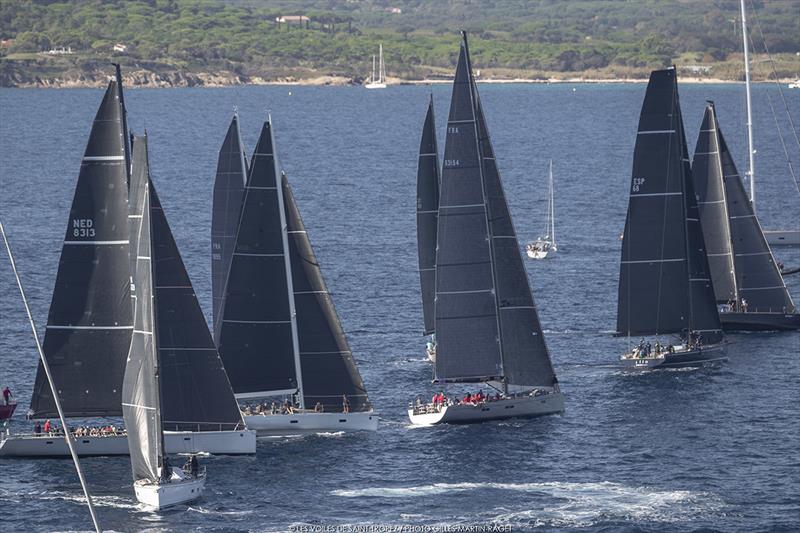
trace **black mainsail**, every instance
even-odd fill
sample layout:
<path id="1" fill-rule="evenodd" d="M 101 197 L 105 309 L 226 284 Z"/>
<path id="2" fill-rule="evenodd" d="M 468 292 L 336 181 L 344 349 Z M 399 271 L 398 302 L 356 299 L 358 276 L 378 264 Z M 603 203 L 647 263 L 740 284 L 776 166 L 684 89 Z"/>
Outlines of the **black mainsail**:
<path id="1" fill-rule="evenodd" d="M 148 173 L 141 165 L 146 164 L 146 152 L 143 159 L 134 157 L 134 168 L 139 170 L 132 173 L 131 190 L 141 190 L 141 221 L 136 238 L 135 252 L 137 263 L 134 280 L 137 290 L 135 309 L 135 327 L 129 349 L 122 388 L 121 405 L 128 436 L 129 449 L 134 480 L 146 480 L 157 482 L 165 448 L 164 444 L 161 418 L 160 377 L 156 333 L 156 318 L 153 265 L 151 238 L 151 211 Z M 146 138 L 137 138 L 134 147 L 146 151 Z"/>
<path id="2" fill-rule="evenodd" d="M 434 304 L 435 294 L 437 226 L 439 198 L 439 164 L 433 105 L 433 100 L 431 96 L 425 120 L 420 144 L 417 174 L 417 201 L 416 205 L 418 256 L 420 281 L 424 323 L 424 335 L 434 334 L 435 327 Z"/>
<path id="3" fill-rule="evenodd" d="M 71 417 L 121 416 L 121 391 L 126 359 L 133 327 L 130 276 L 128 209 L 127 133 L 124 128 L 121 88 L 116 81 L 111 81 L 96 115 L 82 161 L 65 237 L 50 308 L 43 349 L 53 374 L 65 415 Z M 51 392 L 40 363 L 37 373 L 29 414 L 35 418 L 57 417 Z"/>
<path id="4" fill-rule="evenodd" d="M 701 218 L 717 302 L 723 304 L 734 302 L 737 307 L 744 298 L 749 309 L 793 314 L 795 308 L 751 204 L 721 131 L 713 103 L 709 103 L 706 107 L 692 163 L 692 173 L 697 189 Z"/>
<path id="5" fill-rule="evenodd" d="M 218 343 L 221 323 L 221 309 L 235 241 L 241 211 L 243 191 L 247 178 L 247 165 L 245 151 L 240 134 L 238 114 L 234 114 L 219 153 L 213 195 L 211 242 L 212 251 L 211 258 L 214 338 Z"/>
<path id="6" fill-rule="evenodd" d="M 437 340 L 436 379 L 441 382 L 502 381 L 505 386 L 529 387 L 539 385 L 552 386 L 557 383 L 543 336 L 503 188 L 471 69 L 467 39 L 464 32 L 453 88 L 442 172 L 437 234 L 435 319 Z"/>
<path id="7" fill-rule="evenodd" d="M 288 264 L 285 251 L 285 225 L 271 123 L 267 120 L 263 127 L 253 156 L 243 196 L 243 201 L 221 313 L 222 323 L 220 327 L 219 350 L 234 391 L 239 398 L 256 397 L 292 393 L 298 390 L 296 339 L 297 334 L 290 295 Z"/>
<path id="8" fill-rule="evenodd" d="M 685 333 L 690 330 L 701 332 L 707 341 L 713 342 L 721 339 L 721 328 L 717 311 L 689 163 L 688 152 L 679 102 L 675 68 L 652 71 L 641 112 L 634 154 L 629 204 L 623 238 L 618 297 L 617 331 L 618 335 L 632 335 Z"/>
<path id="9" fill-rule="evenodd" d="M 285 173 L 282 177 L 282 192 L 287 226 L 289 258 L 291 264 L 293 296 L 297 320 L 298 348 L 301 365 L 302 389 L 305 405 L 309 407 L 321 403 L 325 411 L 338 411 L 342 404 L 342 394 L 347 396 L 352 412 L 372 410 L 368 396 L 322 274 Z"/>

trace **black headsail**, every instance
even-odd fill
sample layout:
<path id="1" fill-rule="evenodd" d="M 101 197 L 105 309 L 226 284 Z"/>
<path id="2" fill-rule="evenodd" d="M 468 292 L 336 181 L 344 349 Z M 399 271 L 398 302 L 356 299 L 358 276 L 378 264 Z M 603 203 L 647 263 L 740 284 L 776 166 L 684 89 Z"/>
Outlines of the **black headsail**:
<path id="1" fill-rule="evenodd" d="M 509 210 L 477 89 L 473 83 L 477 112 L 478 131 L 483 163 L 483 174 L 493 255 L 497 303 L 500 323 L 501 343 L 505 381 L 509 385 L 522 387 L 537 386 L 553 386 L 556 381 L 555 374 L 544 337 L 527 275 L 522 258 L 513 221 Z"/>
<path id="2" fill-rule="evenodd" d="M 284 246 L 285 240 L 283 213 L 271 125 L 268 120 L 263 127 L 251 162 L 247 183 L 244 190 L 242 209 L 221 313 L 222 319 L 219 340 L 219 352 L 224 362 L 234 393 L 241 398 L 293 393 L 299 388 L 296 365 L 298 357 L 295 352 L 296 334 L 289 292 L 287 262 Z"/>
<path id="3" fill-rule="evenodd" d="M 693 160 L 692 170 L 700 200 L 700 213 L 705 237 L 709 250 L 709 261 L 713 275 L 716 298 L 718 303 L 739 302 L 743 298 L 747 303 L 749 310 L 755 310 L 792 313 L 795 308 L 748 197 L 719 125 L 713 103 L 709 103 L 706 108 Z"/>
<path id="4" fill-rule="evenodd" d="M 137 296 L 135 306 L 135 328 L 129 349 L 122 388 L 121 406 L 128 435 L 129 449 L 134 480 L 158 481 L 164 448 L 161 418 L 161 406 L 156 333 L 156 314 L 153 285 L 153 259 L 151 241 L 151 217 L 149 182 L 146 158 L 146 138 L 136 138 L 135 147 L 145 151 L 142 158 L 134 157 L 134 170 L 131 181 L 131 190 L 141 191 L 141 210 L 142 216 L 132 252 L 136 254 L 137 265 L 134 282 L 137 287 Z"/>
<path id="5" fill-rule="evenodd" d="M 417 177 L 417 202 L 416 206 L 418 255 L 419 270 L 424 322 L 424 335 L 434 334 L 435 325 L 434 308 L 435 293 L 437 229 L 440 178 L 438 152 L 432 96 L 431 96 L 423 128 L 423 132 L 420 144 Z"/>
<path id="6" fill-rule="evenodd" d="M 228 276 L 241 210 L 243 191 L 247 176 L 247 166 L 244 146 L 241 141 L 238 116 L 234 114 L 219 154 L 213 196 L 211 240 L 211 257 L 214 338 L 218 343 L 221 323 L 221 309 L 224 296 L 225 284 Z"/>
<path id="7" fill-rule="evenodd" d="M 483 182 L 482 159 L 480 151 L 468 53 L 465 40 L 461 46 L 453 87 L 442 170 L 437 235 L 435 326 L 437 338 L 436 379 L 440 381 L 476 382 L 503 378 L 503 373 L 498 314 L 495 297 L 495 285 Z"/>
<path id="8" fill-rule="evenodd" d="M 681 333 L 690 330 L 701 331 L 708 341 L 719 340 L 721 334 L 694 189 L 679 102 L 675 68 L 653 71 L 648 84 L 640 117 L 634 156 L 629 204 L 623 239 L 618 298 L 617 333 L 632 335 Z"/>
<path id="9" fill-rule="evenodd" d="M 121 388 L 133 325 L 130 279 L 126 137 L 120 95 L 121 90 L 116 81 L 111 81 L 95 118 L 82 162 L 71 210 L 52 298 L 43 348 L 53 374 L 65 415 L 70 417 L 121 416 Z M 37 418 L 58 416 L 40 363 L 37 373 L 31 404 L 31 415 Z"/>
<path id="10" fill-rule="evenodd" d="M 342 408 L 342 394 L 347 396 L 352 411 L 369 411 L 371 407 L 368 396 L 328 290 L 286 176 L 282 175 L 282 190 L 286 216 L 289 256 L 292 273 L 292 285 L 297 321 L 298 341 L 304 402 L 307 407 L 316 406 L 317 402 L 321 403 L 326 411 L 336 411 Z"/>

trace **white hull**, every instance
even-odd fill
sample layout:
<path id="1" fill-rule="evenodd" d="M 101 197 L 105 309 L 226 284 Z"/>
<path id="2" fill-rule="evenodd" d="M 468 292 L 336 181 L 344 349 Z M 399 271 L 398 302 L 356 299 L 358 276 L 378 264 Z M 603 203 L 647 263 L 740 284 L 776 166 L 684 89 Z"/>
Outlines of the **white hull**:
<path id="1" fill-rule="evenodd" d="M 548 256 L 548 252 L 546 251 L 534 251 L 528 250 L 527 253 L 528 257 L 532 259 L 544 259 Z"/>
<path id="2" fill-rule="evenodd" d="M 166 454 L 191 454 L 202 453 L 230 455 L 245 454 L 254 454 L 256 447 L 256 435 L 254 431 L 246 430 L 233 431 L 183 432 L 164 432 Z M 47 457 L 69 457 L 70 453 L 63 436 L 19 435 L 4 435 L 0 443 L 0 457 L 28 457 L 32 456 Z M 129 455 L 128 441 L 125 435 L 98 437 L 78 437 L 73 442 L 78 456 L 96 456 Z"/>
<path id="3" fill-rule="evenodd" d="M 765 230 L 764 234 L 767 241 L 770 245 L 800 245 L 800 230 Z"/>
<path id="4" fill-rule="evenodd" d="M 329 432 L 376 431 L 379 417 L 373 410 L 368 412 L 334 413 L 319 413 L 311 412 L 299 414 L 289 414 L 245 415 L 244 419 L 248 428 L 257 432 L 258 437 L 291 436 Z"/>
<path id="5" fill-rule="evenodd" d="M 534 417 L 560 413 L 564 411 L 564 399 L 561 392 L 553 392 L 536 396 L 520 396 L 475 404 L 464 404 L 444 406 L 437 410 L 415 414 L 415 409 L 408 409 L 408 415 L 413 424 L 427 426 L 446 423 L 455 424 L 462 424 L 521 417 Z"/>
<path id="6" fill-rule="evenodd" d="M 196 478 L 175 479 L 175 476 L 171 481 L 160 483 L 138 482 L 134 483 L 134 489 L 137 500 L 147 506 L 159 510 L 193 501 L 201 497 L 205 483 L 205 474 Z"/>
<path id="7" fill-rule="evenodd" d="M 365 88 L 370 89 L 384 89 L 388 86 L 384 83 L 369 83 L 364 85 Z"/>

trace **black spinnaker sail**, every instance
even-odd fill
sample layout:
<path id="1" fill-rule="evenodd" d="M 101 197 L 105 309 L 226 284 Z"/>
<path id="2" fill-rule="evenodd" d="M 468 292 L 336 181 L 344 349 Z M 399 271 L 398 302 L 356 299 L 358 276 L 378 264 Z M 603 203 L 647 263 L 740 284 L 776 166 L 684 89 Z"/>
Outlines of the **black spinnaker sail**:
<path id="1" fill-rule="evenodd" d="M 121 89 L 116 81 L 111 81 L 95 118 L 81 165 L 54 288 L 43 347 L 57 387 L 64 413 L 68 417 L 121 416 L 121 392 L 126 359 L 133 327 L 130 275 L 126 138 L 121 101 Z M 30 415 L 35 418 L 57 417 L 52 396 L 40 362 L 33 391 Z"/>
<path id="2" fill-rule="evenodd" d="M 748 197 L 719 125 L 713 103 L 709 103 L 706 107 L 692 163 L 692 172 L 699 198 L 700 212 L 717 302 L 724 304 L 732 302 L 738 305 L 743 298 L 746 302 L 749 310 L 793 313 L 795 308 Z"/>
<path id="3" fill-rule="evenodd" d="M 721 330 L 689 164 L 688 153 L 679 102 L 675 68 L 652 71 L 641 112 L 634 155 L 629 204 L 623 238 L 618 297 L 617 334 L 632 335 L 685 333 L 689 330 L 699 331 L 708 342 L 721 340 Z"/>
<path id="4" fill-rule="evenodd" d="M 219 340 L 219 352 L 223 360 L 234 392 L 241 398 L 294 393 L 298 388 L 295 351 L 295 329 L 293 325 L 284 242 L 285 238 L 279 187 L 279 176 L 274 153 L 271 123 L 267 120 L 263 127 L 253 156 L 243 197 L 242 209 L 221 313 L 222 319 Z"/>
<path id="5" fill-rule="evenodd" d="M 433 334 L 435 329 L 434 304 L 435 296 L 437 224 L 439 197 L 439 164 L 432 96 L 431 98 L 425 120 L 420 144 L 417 177 L 417 201 L 416 205 L 417 225 L 418 260 L 424 322 L 424 335 Z"/>
<path id="6" fill-rule="evenodd" d="M 464 34 L 453 87 L 442 176 L 437 238 L 435 311 L 437 343 L 436 374 L 437 381 L 502 381 L 504 385 L 520 388 L 555 385 L 556 379 L 542 332 L 495 159 L 477 89 L 472 75 L 467 40 Z"/>
<path id="7" fill-rule="evenodd" d="M 211 257 L 214 338 L 218 343 L 221 323 L 221 308 L 235 242 L 241 211 L 243 192 L 247 177 L 247 165 L 245 152 L 240 133 L 238 115 L 234 114 L 222 146 L 219 152 L 213 196 L 211 243 L 212 250 Z"/>
<path id="8" fill-rule="evenodd" d="M 368 396 L 328 290 L 286 176 L 282 175 L 282 188 L 287 224 L 289 257 L 292 271 L 292 283 L 297 322 L 299 352 L 301 365 L 302 387 L 305 405 L 311 407 L 321 402 L 325 411 L 334 412 L 341 408 L 343 395 L 347 395 L 351 411 L 368 411 L 372 409 Z"/>

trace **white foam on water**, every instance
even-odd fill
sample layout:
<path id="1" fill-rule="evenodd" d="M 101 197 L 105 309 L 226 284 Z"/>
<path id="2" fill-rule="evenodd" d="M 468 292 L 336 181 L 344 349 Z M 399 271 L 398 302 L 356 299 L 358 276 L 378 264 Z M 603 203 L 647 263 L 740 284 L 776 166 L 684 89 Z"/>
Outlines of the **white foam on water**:
<path id="1" fill-rule="evenodd" d="M 441 483 L 404 487 L 379 487 L 333 490 L 331 495 L 343 497 L 414 498 L 475 491 L 496 490 L 541 494 L 540 506 L 526 505 L 526 509 L 515 509 L 507 505 L 472 517 L 461 517 L 467 521 L 477 520 L 518 526 L 583 527 L 599 522 L 612 521 L 632 521 L 677 522 L 688 521 L 720 511 L 725 505 L 720 498 L 713 494 L 704 492 L 659 490 L 652 487 L 633 487 L 611 482 L 586 483 L 548 482 L 542 483 Z"/>
<path id="2" fill-rule="evenodd" d="M 319 437 L 330 438 L 337 438 L 341 437 L 345 435 L 345 431 L 337 431 L 333 432 L 318 432 L 314 434 Z"/>
<path id="3" fill-rule="evenodd" d="M 92 503 L 97 507 L 105 507 L 121 509 L 138 509 L 138 505 L 135 501 L 132 495 L 128 498 L 110 495 L 100 495 L 92 494 Z M 32 491 L 26 494 L 27 497 L 42 500 L 57 500 L 73 502 L 82 505 L 86 505 L 86 500 L 84 496 L 80 491 L 75 493 L 60 491 L 50 491 L 40 492 Z"/>
<path id="4" fill-rule="evenodd" d="M 194 507 L 190 506 L 185 510 L 202 514 L 222 516 L 244 516 L 248 515 L 253 514 L 254 510 L 230 511 L 218 511 L 204 508 L 200 507 Z"/>

